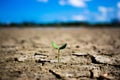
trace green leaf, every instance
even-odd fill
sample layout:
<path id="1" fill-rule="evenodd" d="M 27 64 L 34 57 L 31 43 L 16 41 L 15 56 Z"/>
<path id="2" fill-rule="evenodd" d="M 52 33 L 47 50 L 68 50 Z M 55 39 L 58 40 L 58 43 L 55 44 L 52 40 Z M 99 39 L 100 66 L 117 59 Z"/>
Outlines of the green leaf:
<path id="1" fill-rule="evenodd" d="M 52 44 L 53 48 L 58 49 L 59 49 L 59 48 L 55 42 L 52 42 Z"/>
<path id="2" fill-rule="evenodd" d="M 67 44 L 66 42 L 65 44 L 60 47 L 59 50 L 66 48 Z"/>

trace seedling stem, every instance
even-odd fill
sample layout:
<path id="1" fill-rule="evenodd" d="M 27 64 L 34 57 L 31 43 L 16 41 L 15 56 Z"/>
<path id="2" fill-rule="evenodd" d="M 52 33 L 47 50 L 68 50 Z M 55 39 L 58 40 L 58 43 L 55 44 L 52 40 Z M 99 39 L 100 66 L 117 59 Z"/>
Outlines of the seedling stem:
<path id="1" fill-rule="evenodd" d="M 60 50 L 65 49 L 67 45 L 68 44 L 65 44 L 60 47 L 59 48 L 55 42 L 52 42 L 52 44 L 53 48 L 58 50 L 58 64 L 60 64 Z"/>
<path id="2" fill-rule="evenodd" d="M 58 50 L 58 64 L 60 64 L 60 50 Z"/>

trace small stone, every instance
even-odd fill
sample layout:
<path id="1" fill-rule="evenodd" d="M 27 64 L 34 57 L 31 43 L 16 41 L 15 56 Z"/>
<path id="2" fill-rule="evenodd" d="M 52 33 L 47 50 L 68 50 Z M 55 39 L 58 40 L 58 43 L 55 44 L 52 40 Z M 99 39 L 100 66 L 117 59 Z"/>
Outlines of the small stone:
<path id="1" fill-rule="evenodd" d="M 38 62 L 36 63 L 41 63 L 50 62 L 50 60 L 44 59 L 39 59 L 34 61 Z"/>
<path id="2" fill-rule="evenodd" d="M 109 75 L 106 73 L 105 73 L 100 76 L 106 77 Z"/>
<path id="3" fill-rule="evenodd" d="M 44 59 L 48 57 L 48 56 L 44 54 L 40 54 L 36 53 L 34 54 L 34 58 L 35 60 Z"/>
<path id="4" fill-rule="evenodd" d="M 80 56 L 85 56 L 89 54 L 87 53 L 83 53 L 79 52 L 81 53 L 74 53 L 71 55 Z"/>
<path id="5" fill-rule="evenodd" d="M 93 71 L 92 69 L 93 76 L 91 77 L 95 78 L 98 78 L 100 75 L 100 70 L 96 69 L 94 69 Z"/>
<path id="6" fill-rule="evenodd" d="M 73 77 L 73 74 L 69 73 L 65 73 L 67 74 L 64 76 L 69 77 Z"/>
<path id="7" fill-rule="evenodd" d="M 57 63 L 59 61 L 57 60 L 50 60 L 51 63 Z"/>
<path id="8" fill-rule="evenodd" d="M 16 61 L 23 62 L 28 59 L 28 56 L 21 56 L 17 58 L 15 58 Z"/>
<path id="9" fill-rule="evenodd" d="M 95 57 L 96 62 L 101 63 L 108 63 L 109 64 L 111 60 L 107 57 L 105 56 L 98 55 L 94 55 L 94 59 Z"/>
<path id="10" fill-rule="evenodd" d="M 70 71 L 66 70 L 50 70 L 50 72 L 54 74 L 55 75 L 56 75 L 62 78 L 70 78 L 83 77 L 90 77 L 90 72 L 88 71 L 76 71 L 76 72 L 69 70 Z"/>

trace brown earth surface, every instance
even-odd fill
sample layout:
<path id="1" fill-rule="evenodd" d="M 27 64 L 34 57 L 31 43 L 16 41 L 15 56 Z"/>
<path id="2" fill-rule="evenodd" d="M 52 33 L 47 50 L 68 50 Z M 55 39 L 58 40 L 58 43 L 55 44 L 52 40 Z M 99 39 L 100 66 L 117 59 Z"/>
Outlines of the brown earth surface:
<path id="1" fill-rule="evenodd" d="M 120 29 L 118 28 L 66 28 L 0 28 L 0 80 L 120 80 Z M 55 42 L 59 45 L 63 45 L 61 44 L 67 43 L 67 45 L 66 49 L 62 50 L 61 51 L 61 62 L 59 65 L 57 62 L 57 50 L 53 49 L 51 45 L 52 40 L 53 41 Z"/>

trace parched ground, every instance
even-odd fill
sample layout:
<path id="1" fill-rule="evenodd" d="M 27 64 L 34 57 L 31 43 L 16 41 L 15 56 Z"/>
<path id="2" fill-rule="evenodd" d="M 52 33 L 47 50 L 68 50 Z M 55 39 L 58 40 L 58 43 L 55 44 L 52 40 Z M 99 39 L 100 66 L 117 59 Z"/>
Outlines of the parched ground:
<path id="1" fill-rule="evenodd" d="M 120 80 L 120 28 L 68 28 L 19 28 L 0 28 L 0 80 L 59 80 L 57 79 L 64 80 Z M 52 40 L 53 41 L 55 42 L 59 45 L 63 45 L 61 44 L 67 43 L 67 45 L 66 49 L 62 50 L 61 51 L 61 62 L 59 65 L 57 62 L 57 50 L 53 49 L 51 45 Z"/>

